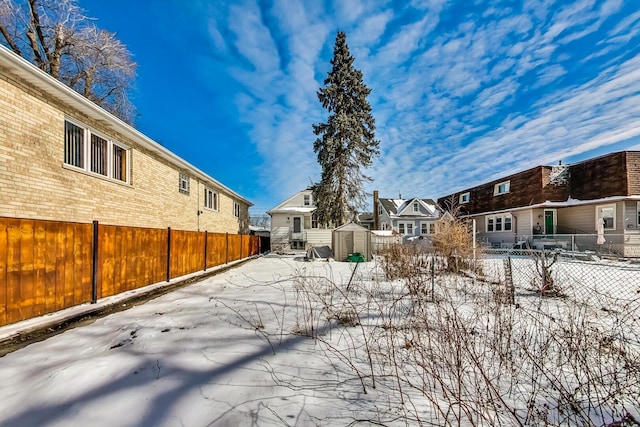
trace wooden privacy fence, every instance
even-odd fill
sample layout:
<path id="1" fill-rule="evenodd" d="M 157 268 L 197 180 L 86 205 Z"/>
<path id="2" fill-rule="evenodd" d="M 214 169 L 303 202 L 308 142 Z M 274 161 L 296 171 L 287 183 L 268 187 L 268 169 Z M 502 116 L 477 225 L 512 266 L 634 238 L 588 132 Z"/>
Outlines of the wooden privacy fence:
<path id="1" fill-rule="evenodd" d="M 0 217 L 0 326 L 35 317 L 124 292 L 210 268 L 255 255 L 260 253 L 260 237 L 246 235 L 129 227 L 109 225 L 64 222 Z"/>

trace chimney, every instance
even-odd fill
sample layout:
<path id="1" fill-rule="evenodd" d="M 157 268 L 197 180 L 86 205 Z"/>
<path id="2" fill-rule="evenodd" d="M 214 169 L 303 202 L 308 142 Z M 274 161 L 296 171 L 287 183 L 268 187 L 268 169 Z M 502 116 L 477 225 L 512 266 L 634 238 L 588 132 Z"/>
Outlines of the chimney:
<path id="1" fill-rule="evenodd" d="M 374 190 L 373 193 L 373 229 L 375 230 L 379 230 L 379 226 L 378 205 L 378 190 Z"/>

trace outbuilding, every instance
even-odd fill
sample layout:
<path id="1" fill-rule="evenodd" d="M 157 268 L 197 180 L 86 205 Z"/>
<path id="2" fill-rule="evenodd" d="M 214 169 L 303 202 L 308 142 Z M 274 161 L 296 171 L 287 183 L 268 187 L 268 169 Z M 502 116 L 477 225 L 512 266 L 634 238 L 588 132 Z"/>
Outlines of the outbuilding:
<path id="1" fill-rule="evenodd" d="M 361 253 L 366 262 L 372 260 L 371 241 L 371 232 L 367 229 L 355 223 L 348 223 L 333 230 L 332 235 L 332 245 L 335 261 L 345 261 L 350 254 L 355 253 Z"/>

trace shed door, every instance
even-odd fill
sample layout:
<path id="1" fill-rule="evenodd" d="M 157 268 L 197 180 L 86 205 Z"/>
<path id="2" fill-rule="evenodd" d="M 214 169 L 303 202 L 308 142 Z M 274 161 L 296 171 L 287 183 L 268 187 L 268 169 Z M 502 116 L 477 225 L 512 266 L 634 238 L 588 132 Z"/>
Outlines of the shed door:
<path id="1" fill-rule="evenodd" d="M 366 255 L 367 250 L 366 252 L 365 236 L 366 234 L 362 232 L 355 232 L 353 233 L 354 239 L 354 252 L 358 252 L 364 255 Z"/>

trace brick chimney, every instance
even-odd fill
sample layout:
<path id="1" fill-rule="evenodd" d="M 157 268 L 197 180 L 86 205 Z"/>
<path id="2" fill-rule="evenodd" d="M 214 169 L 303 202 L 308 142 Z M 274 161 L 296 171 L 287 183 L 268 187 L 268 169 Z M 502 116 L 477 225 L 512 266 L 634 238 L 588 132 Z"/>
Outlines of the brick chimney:
<path id="1" fill-rule="evenodd" d="M 373 229 L 375 230 L 379 230 L 379 226 L 378 205 L 378 191 L 374 189 L 373 194 Z"/>

